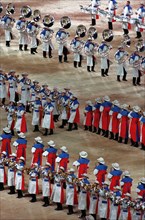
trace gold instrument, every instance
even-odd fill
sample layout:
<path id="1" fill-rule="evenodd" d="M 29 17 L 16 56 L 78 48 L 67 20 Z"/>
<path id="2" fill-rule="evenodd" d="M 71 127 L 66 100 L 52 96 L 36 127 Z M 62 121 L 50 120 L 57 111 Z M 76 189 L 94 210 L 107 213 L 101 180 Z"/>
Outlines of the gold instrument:
<path id="1" fill-rule="evenodd" d="M 41 14 L 40 10 L 36 9 L 36 11 L 35 9 L 32 16 L 34 21 L 37 22 L 41 19 Z"/>
<path id="2" fill-rule="evenodd" d="M 14 4 L 10 3 L 6 6 L 6 14 L 10 14 L 8 15 L 14 14 L 15 10 L 15 8 Z"/>
<path id="3" fill-rule="evenodd" d="M 113 40 L 114 36 L 112 30 L 106 29 L 102 32 L 102 36 L 104 40 L 104 41 L 109 42 L 111 42 Z"/>
<path id="4" fill-rule="evenodd" d="M 86 28 L 84 25 L 78 25 L 76 30 L 76 34 L 80 37 L 82 38 L 85 37 L 87 29 Z"/>
<path id="5" fill-rule="evenodd" d="M 65 29 L 67 29 L 71 27 L 71 19 L 67 16 L 63 16 L 60 20 L 60 22 L 61 26 Z"/>
<path id="6" fill-rule="evenodd" d="M 25 7 L 24 5 L 21 9 L 21 15 L 26 18 L 28 18 L 32 15 L 32 11 L 30 7 L 27 5 Z"/>
<path id="7" fill-rule="evenodd" d="M 43 19 L 43 25 L 47 27 L 49 27 L 53 26 L 54 22 L 55 21 L 53 16 L 51 15 L 45 15 Z"/>

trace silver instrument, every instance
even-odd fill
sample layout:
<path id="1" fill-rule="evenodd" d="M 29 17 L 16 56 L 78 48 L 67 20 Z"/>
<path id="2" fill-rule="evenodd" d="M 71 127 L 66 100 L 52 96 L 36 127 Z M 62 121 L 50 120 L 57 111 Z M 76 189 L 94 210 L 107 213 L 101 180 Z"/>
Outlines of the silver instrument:
<path id="1" fill-rule="evenodd" d="M 20 11 L 21 11 L 21 15 L 26 18 L 28 18 L 32 15 L 32 11 L 30 7 L 27 5 L 25 6 L 23 6 Z"/>
<path id="2" fill-rule="evenodd" d="M 87 29 L 86 28 L 84 25 L 79 25 L 78 27 L 77 25 L 76 33 L 78 36 L 82 38 L 85 37 Z"/>
<path id="3" fill-rule="evenodd" d="M 67 29 L 71 27 L 71 19 L 67 16 L 63 16 L 60 20 L 60 22 L 61 26 L 65 29 Z"/>
<path id="4" fill-rule="evenodd" d="M 145 50 L 145 44 L 143 40 L 144 39 L 139 39 L 135 45 L 136 50 L 140 52 L 144 52 Z"/>
<path id="5" fill-rule="evenodd" d="M 106 29 L 105 29 L 102 34 L 103 39 L 107 42 L 111 42 L 113 40 L 114 36 L 112 30 Z"/>
<path id="6" fill-rule="evenodd" d="M 93 40 L 97 39 L 98 35 L 97 31 L 95 27 L 90 27 L 87 32 L 88 39 L 89 37 L 92 38 Z"/>
<path id="7" fill-rule="evenodd" d="M 49 15 L 45 15 L 43 19 L 43 25 L 47 27 L 49 27 L 53 26 L 54 22 L 55 21 L 53 16 Z"/>
<path id="8" fill-rule="evenodd" d="M 10 14 L 8 15 L 14 14 L 15 10 L 15 8 L 14 4 L 10 3 L 6 6 L 6 14 Z"/>
<path id="9" fill-rule="evenodd" d="M 132 56 L 129 57 L 129 63 L 132 67 L 136 68 L 139 67 L 140 63 L 140 61 L 141 57 L 138 55 L 137 54 L 135 55 L 137 59 L 134 59 L 134 53 L 130 55 Z"/>
<path id="10" fill-rule="evenodd" d="M 125 34 L 123 36 L 123 40 L 121 42 L 122 46 L 125 47 L 130 47 L 131 43 L 131 40 L 129 35 Z"/>
<path id="11" fill-rule="evenodd" d="M 34 21 L 37 22 L 41 19 L 41 14 L 40 10 L 36 9 L 36 11 L 35 9 L 32 16 Z"/>

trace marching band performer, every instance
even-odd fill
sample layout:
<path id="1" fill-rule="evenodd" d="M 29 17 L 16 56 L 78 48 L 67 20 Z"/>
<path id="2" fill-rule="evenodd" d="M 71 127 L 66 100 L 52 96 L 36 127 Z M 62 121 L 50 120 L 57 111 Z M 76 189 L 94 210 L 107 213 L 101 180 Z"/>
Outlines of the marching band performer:
<path id="1" fill-rule="evenodd" d="M 46 162 L 44 167 L 41 172 L 42 176 L 42 193 L 44 201 L 44 204 L 41 206 L 45 207 L 49 206 L 51 193 L 51 176 L 50 176 L 52 171 L 51 168 L 51 164 L 47 162 Z"/>
<path id="2" fill-rule="evenodd" d="M 78 124 L 80 121 L 80 116 L 79 107 L 79 103 L 76 95 L 73 94 L 71 100 L 70 107 L 69 105 L 70 109 L 70 115 L 68 121 L 69 125 L 67 131 L 72 131 L 72 129 L 74 130 L 78 130 Z M 74 128 L 72 128 L 73 126 L 74 124 Z"/>
<path id="3" fill-rule="evenodd" d="M 7 77 L 5 73 L 4 73 L 2 69 L 0 69 L 0 97 L 2 105 L 3 108 L 5 105 L 5 101 L 7 96 L 6 92 L 7 94 L 6 89 L 6 83 Z"/>
<path id="4" fill-rule="evenodd" d="M 118 219 L 120 214 L 119 209 L 120 211 L 120 206 L 117 201 L 119 201 L 121 197 L 121 190 L 120 186 L 116 185 L 113 189 L 113 195 L 115 199 L 113 200 L 110 208 L 110 218 L 108 219 L 112 220 L 116 220 Z"/>
<path id="5" fill-rule="evenodd" d="M 96 19 L 99 19 L 99 14 L 98 16 L 97 10 L 101 4 L 101 1 L 99 0 L 91 0 L 91 10 L 92 14 L 91 12 L 92 20 L 92 25 L 91 23 L 92 26 L 96 25 Z"/>
<path id="6" fill-rule="evenodd" d="M 40 91 L 41 99 L 42 103 L 42 107 L 44 107 L 44 106 L 47 102 L 46 98 L 49 97 L 50 97 L 51 92 L 50 89 L 49 89 L 47 84 L 46 83 L 42 85 L 42 89 Z"/>
<path id="7" fill-rule="evenodd" d="M 2 151 L 6 152 L 8 159 L 11 153 L 11 140 L 12 138 L 11 131 L 8 127 L 4 127 L 6 128 L 3 128 L 3 134 L 0 135 L 0 141 L 2 142 L 1 147 L 1 152 L 4 152 Z"/>
<path id="8" fill-rule="evenodd" d="M 143 201 L 143 197 L 139 195 L 138 196 L 135 200 L 134 203 L 135 205 L 132 216 L 132 220 L 144 220 L 144 217 L 143 219 L 144 216 L 143 217 L 144 214 L 143 210 L 141 209 L 141 205 Z"/>
<path id="9" fill-rule="evenodd" d="M 20 132 L 19 134 L 18 132 L 18 139 L 14 141 L 13 146 L 17 148 L 16 149 L 17 161 L 18 161 L 20 157 L 24 157 L 24 158 L 26 162 L 26 155 L 27 141 L 24 133 Z"/>
<path id="10" fill-rule="evenodd" d="M 38 172 L 39 166 L 37 163 L 33 163 L 33 164 L 29 173 L 29 179 L 28 188 L 28 192 L 31 196 L 33 198 L 29 201 L 31 202 L 35 202 L 37 201 L 36 196 L 37 193 L 38 195 L 38 174 L 39 176 Z"/>
<path id="11" fill-rule="evenodd" d="M 99 127 L 102 131 L 102 136 L 107 137 L 108 137 L 109 122 L 110 120 L 109 112 L 111 108 L 112 104 L 110 101 L 110 98 L 108 96 L 104 96 L 103 101 L 100 107 L 101 116 L 100 118 Z"/>
<path id="12" fill-rule="evenodd" d="M 145 200 L 145 177 L 142 177 L 140 180 L 140 181 L 136 189 L 137 194 L 140 196 L 142 196 L 144 202 Z"/>
<path id="13" fill-rule="evenodd" d="M 16 119 L 17 117 L 15 125 L 14 129 L 15 128 L 17 133 L 21 132 L 26 133 L 27 131 L 26 121 L 25 114 L 25 109 L 24 105 L 23 105 L 21 100 L 20 99 L 17 103 L 18 106 L 16 112 L 15 110 L 16 115 Z"/>
<path id="14" fill-rule="evenodd" d="M 30 88 L 31 97 L 30 102 L 32 103 L 31 106 L 33 106 L 33 100 L 34 102 L 37 95 L 38 95 L 39 97 L 41 89 L 41 88 L 38 81 L 37 80 L 33 80 Z"/>
<path id="15" fill-rule="evenodd" d="M 129 171 L 125 170 L 127 171 L 124 171 L 122 175 L 123 175 L 123 178 L 122 178 L 120 183 L 122 191 L 122 196 L 123 198 L 126 193 L 131 193 L 131 188 L 133 179 L 130 177 L 130 175 Z"/>
<path id="16" fill-rule="evenodd" d="M 39 166 L 42 166 L 42 156 L 44 145 L 42 144 L 43 142 L 41 138 L 42 137 L 38 137 L 34 138 L 35 140 L 35 142 L 33 146 L 32 147 L 31 151 L 33 155 L 31 164 L 37 163 Z"/>
<path id="17" fill-rule="evenodd" d="M 60 28 L 57 32 L 55 37 L 58 44 L 58 50 L 59 62 L 62 63 L 62 59 L 64 54 L 64 62 L 68 62 L 67 60 L 67 56 L 69 52 L 67 46 L 67 38 L 69 37 L 69 33 L 65 31 L 65 30 L 64 28 Z"/>
<path id="18" fill-rule="evenodd" d="M 89 99 L 87 102 L 86 100 L 86 105 L 84 111 L 84 130 L 88 130 L 89 128 L 89 131 L 92 131 L 92 126 L 93 114 L 92 107 L 92 103 Z"/>
<path id="19" fill-rule="evenodd" d="M 78 160 L 73 162 L 73 166 L 76 166 L 78 170 L 78 178 L 82 178 L 82 174 L 87 173 L 88 167 L 89 169 L 89 164 L 90 160 L 88 158 L 87 160 L 88 154 L 88 153 L 84 151 L 81 151 L 79 154 L 79 159 Z"/>
<path id="20" fill-rule="evenodd" d="M 128 116 L 129 112 L 129 105 L 125 104 L 124 103 L 121 107 L 121 110 L 117 116 L 118 119 L 120 120 L 119 125 L 119 138 L 118 142 L 121 143 L 122 143 L 123 138 L 124 140 L 124 144 L 127 144 L 128 142 L 128 136 L 129 120 Z"/>
<path id="21" fill-rule="evenodd" d="M 107 173 L 107 168 L 108 168 L 105 164 L 105 162 L 103 158 L 101 157 L 97 159 L 98 163 L 95 168 L 93 172 L 93 173 L 96 177 L 96 179 L 98 182 L 101 187 L 102 185 L 105 181 L 105 176 Z"/>
<path id="22" fill-rule="evenodd" d="M 10 159 L 7 164 L 8 166 L 8 173 L 7 175 L 8 179 L 8 183 L 7 183 L 9 187 L 10 190 L 11 191 L 7 193 L 10 194 L 15 194 L 15 171 L 16 159 L 17 155 L 14 153 L 13 152 L 10 156 Z"/>
<path id="23" fill-rule="evenodd" d="M 10 47 L 10 43 L 13 38 L 12 33 L 12 28 L 14 24 L 14 19 L 8 15 L 7 14 L 3 16 L 1 20 L 2 28 L 3 28 L 5 32 L 5 36 L 6 46 L 9 47 Z"/>
<path id="24" fill-rule="evenodd" d="M 132 110 L 128 115 L 129 119 L 130 117 L 129 128 L 129 136 L 131 140 L 131 146 L 138 147 L 138 142 L 140 142 L 140 121 L 139 121 L 141 116 L 139 112 L 141 111 L 140 107 L 138 106 L 134 106 L 133 108 L 133 112 Z"/>
<path id="25" fill-rule="evenodd" d="M 109 54 L 109 50 L 113 48 L 112 47 L 111 45 L 107 45 L 105 41 L 102 41 L 101 45 L 99 45 L 98 50 L 98 52 L 101 58 L 101 76 L 103 77 L 108 76 L 109 66 L 110 68 Z"/>
<path id="26" fill-rule="evenodd" d="M 21 100 L 24 106 L 25 104 L 26 108 L 26 112 L 30 112 L 29 107 L 30 109 L 30 105 L 28 103 L 30 100 L 30 95 L 31 81 L 28 77 L 28 73 L 24 73 L 22 74 L 22 78 L 19 82 L 21 87 Z"/>
<path id="27" fill-rule="evenodd" d="M 109 4 L 107 9 L 108 9 L 109 16 L 108 19 L 108 28 L 109 30 L 113 30 L 113 27 L 112 22 L 115 21 L 113 18 L 116 14 L 117 4 L 116 0 L 109 0 L 108 2 Z"/>
<path id="28" fill-rule="evenodd" d="M 127 219 L 131 220 L 132 219 L 131 216 L 131 210 L 128 204 L 131 202 L 131 194 L 130 193 L 126 193 L 124 196 L 124 197 L 121 203 L 121 208 L 119 218 L 119 220 L 126 220 Z"/>
<path id="29" fill-rule="evenodd" d="M 42 123 L 42 128 L 45 128 L 45 131 L 44 135 L 47 136 L 48 134 L 48 129 L 50 129 L 49 135 L 52 135 L 53 133 L 54 126 L 53 113 L 54 106 L 53 105 L 51 102 L 52 101 L 50 97 L 47 97 L 47 101 L 45 105 L 44 106 L 44 117 Z"/>
<path id="30" fill-rule="evenodd" d="M 8 85 L 8 90 L 10 97 L 10 101 L 14 102 L 14 103 L 18 101 L 17 85 L 18 80 L 18 76 L 15 76 L 15 72 L 16 71 L 12 70 L 7 74 L 10 75 L 7 80 L 8 80 L 9 86 Z"/>
<path id="31" fill-rule="evenodd" d="M 121 172 L 120 167 L 118 163 L 112 163 L 112 170 L 109 172 L 107 177 L 110 181 L 110 190 L 112 191 L 115 189 L 113 188 L 120 185 L 120 178 L 122 174 L 122 170 Z"/>
<path id="32" fill-rule="evenodd" d="M 22 191 L 25 190 L 24 179 L 24 171 L 25 161 L 24 157 L 20 157 L 18 163 L 17 162 L 16 167 L 15 182 L 15 187 L 17 191 L 18 195 L 17 198 L 22 198 L 23 196 L 23 195 Z"/>
<path id="33" fill-rule="evenodd" d="M 89 72 L 93 71 L 91 72 L 95 72 L 94 67 L 95 69 L 95 61 L 96 59 L 94 55 L 96 51 L 97 48 L 96 47 L 97 45 L 96 44 L 92 42 L 92 38 L 90 36 L 84 46 L 84 50 L 87 57 L 87 71 Z"/>
<path id="34" fill-rule="evenodd" d="M 47 53 L 50 59 L 51 57 L 52 59 L 52 51 L 54 48 L 51 40 L 53 36 L 54 31 L 51 29 L 47 27 L 43 27 L 43 29 L 41 33 L 40 32 L 40 36 L 43 42 L 43 57 L 46 58 L 47 58 Z"/>
<path id="35" fill-rule="evenodd" d="M 72 168 L 68 170 L 68 175 L 66 179 L 66 205 L 68 205 L 68 211 L 67 215 L 70 215 L 74 213 L 73 208 L 74 205 L 78 203 L 77 194 L 76 188 L 76 184 L 73 181 L 76 177 L 75 173 L 74 175 L 75 170 Z"/>
<path id="36" fill-rule="evenodd" d="M 129 58 L 129 64 L 130 64 L 132 68 L 133 80 L 133 84 L 134 86 L 139 85 L 140 85 L 141 72 L 140 71 L 140 60 L 141 58 L 137 50 L 136 52 L 135 50 L 134 54 L 133 52 Z"/>
<path id="37" fill-rule="evenodd" d="M 88 179 L 89 179 L 89 178 L 86 173 L 83 173 L 81 178 L 83 179 L 81 180 L 80 181 L 80 185 L 79 183 L 80 187 L 80 191 L 78 201 L 78 209 L 81 210 L 81 216 L 80 214 L 79 218 L 85 218 L 86 214 L 88 200 L 88 196 L 87 189 L 85 189 L 85 186 L 89 185 L 90 183 Z"/>
<path id="38" fill-rule="evenodd" d="M 145 112 L 142 113 L 144 114 L 140 117 L 139 121 L 140 119 L 141 128 L 140 132 L 141 134 L 140 139 L 141 145 L 141 149 L 144 150 L 145 150 L 145 134 L 144 136 L 145 132 Z"/>
<path id="39" fill-rule="evenodd" d="M 39 28 L 39 27 L 35 22 L 33 19 L 27 26 L 27 32 L 31 39 L 31 54 L 35 55 L 33 54 L 37 53 L 37 48 L 38 44 L 37 40 L 37 36 Z"/>
<path id="40" fill-rule="evenodd" d="M 127 76 L 126 65 L 126 57 L 128 57 L 128 53 L 124 50 L 123 46 L 119 46 L 117 51 L 114 56 L 115 56 L 115 60 L 116 60 L 118 65 L 117 66 L 117 81 L 121 82 L 120 77 L 123 76 L 122 80 L 125 81 L 127 81 L 126 76 Z"/>
<path id="41" fill-rule="evenodd" d="M 5 162 L 7 155 L 6 151 L 2 151 L 1 153 L 0 162 L 0 191 L 4 190 L 4 184 L 6 184 L 7 180 L 5 168 Z"/>
<path id="42" fill-rule="evenodd" d="M 125 20 L 126 21 L 122 23 L 122 27 L 124 32 L 124 34 L 128 34 L 130 29 L 131 29 L 131 26 L 129 22 L 127 22 L 129 18 L 130 20 L 130 18 L 133 13 L 132 8 L 130 4 L 130 1 L 127 1 L 127 2 L 123 9 L 122 15 Z M 127 21 L 126 20 L 127 18 Z"/>
<path id="43" fill-rule="evenodd" d="M 66 91 L 65 91 L 61 92 L 61 93 L 60 97 L 59 102 L 61 109 L 61 114 L 60 116 L 62 120 L 62 125 L 59 126 L 59 128 L 64 128 L 64 126 L 66 126 L 68 119 L 68 112 L 69 104 L 70 100 L 68 95 L 66 95 Z"/>
<path id="44" fill-rule="evenodd" d="M 118 141 L 119 129 L 119 119 L 117 117 L 120 112 L 121 108 L 120 110 L 120 102 L 119 104 L 118 100 L 115 100 L 112 102 L 113 106 L 111 108 L 109 112 L 110 117 L 109 128 L 110 134 L 110 138 L 108 139 L 113 139 L 117 141 Z"/>
<path id="45" fill-rule="evenodd" d="M 57 151 L 56 147 L 55 149 L 55 145 L 54 141 L 51 140 L 48 142 L 47 143 L 49 147 L 45 149 L 45 150 L 42 155 L 45 157 L 47 157 L 47 160 L 46 160 L 51 166 L 51 170 L 54 171 L 55 171 L 55 161 L 57 157 L 56 155 Z"/>
<path id="46" fill-rule="evenodd" d="M 93 132 L 96 133 L 97 131 L 97 134 L 100 134 L 99 122 L 100 120 L 101 114 L 99 110 L 102 102 L 101 98 L 96 98 L 95 100 L 95 104 L 94 104 L 92 109 L 93 111 L 93 119 L 92 123 L 93 127 Z"/>
<path id="47" fill-rule="evenodd" d="M 28 51 L 28 35 L 26 27 L 27 26 L 27 22 L 24 16 L 20 16 L 18 21 L 16 23 L 16 29 L 18 30 L 20 38 L 19 39 L 19 50 L 22 51 L 23 51 L 23 47 L 24 47 L 24 51 Z"/>
<path id="48" fill-rule="evenodd" d="M 39 124 L 41 124 L 41 119 L 42 119 L 41 115 L 42 111 L 41 113 L 41 108 L 42 104 L 40 100 L 40 98 L 37 94 L 35 101 L 34 101 L 32 109 L 33 109 L 32 124 L 34 127 L 33 133 L 34 132 L 40 131 L 39 130 Z"/>
<path id="49" fill-rule="evenodd" d="M 58 163 L 58 170 L 60 167 L 64 168 L 65 173 L 67 170 L 68 165 L 69 161 L 69 158 L 68 149 L 64 146 L 63 145 L 60 149 L 61 151 L 58 155 L 55 162 Z"/>
<path id="50" fill-rule="evenodd" d="M 137 19 L 139 19 L 140 24 L 144 24 L 145 12 L 145 8 L 143 3 L 140 3 L 140 7 L 137 9 L 136 14 L 137 15 Z M 137 26 L 136 27 L 136 34 L 137 34 L 136 38 L 141 38 L 142 36 L 141 32 L 144 31 L 142 29 Z"/>
<path id="51" fill-rule="evenodd" d="M 14 102 L 10 102 L 8 106 L 5 107 L 5 109 L 7 113 L 7 127 L 11 130 L 11 134 L 14 135 L 14 128 L 15 120 L 14 115 L 15 117 L 15 112 L 16 106 L 15 108 Z"/>
<path id="52" fill-rule="evenodd" d="M 60 92 L 59 92 L 57 87 L 54 87 L 50 94 L 50 95 L 52 99 L 52 103 L 54 107 L 53 114 L 53 116 L 54 122 L 60 121 L 59 120 L 60 111 L 59 106 Z"/>
<path id="53" fill-rule="evenodd" d="M 74 55 L 74 66 L 75 68 L 80 67 L 81 67 L 82 59 L 82 51 L 84 43 L 81 41 L 79 36 L 77 34 L 73 40 L 72 40 L 70 45 Z"/>

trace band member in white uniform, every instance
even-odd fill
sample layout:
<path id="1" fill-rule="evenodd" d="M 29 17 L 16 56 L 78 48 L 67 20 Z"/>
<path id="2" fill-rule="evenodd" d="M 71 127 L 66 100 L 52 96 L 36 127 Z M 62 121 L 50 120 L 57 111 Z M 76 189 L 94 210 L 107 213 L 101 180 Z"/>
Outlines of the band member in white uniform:
<path id="1" fill-rule="evenodd" d="M 29 102 L 30 100 L 30 96 L 31 80 L 28 78 L 28 74 L 27 73 L 23 73 L 22 75 L 22 79 L 19 81 L 21 88 L 21 100 L 23 104 L 26 108 L 26 112 L 30 112 L 29 108 L 30 108 Z"/>
<path id="2" fill-rule="evenodd" d="M 81 67 L 82 57 L 82 51 L 84 43 L 81 41 L 80 42 L 80 38 L 77 34 L 74 39 L 72 41 L 70 45 L 71 47 L 72 52 L 73 50 L 74 58 L 74 66 L 75 68 L 80 67 Z"/>
<path id="3" fill-rule="evenodd" d="M 139 18 L 139 23 L 142 24 L 144 24 L 145 14 L 145 8 L 143 3 L 140 3 L 140 7 L 138 8 L 136 12 L 137 18 L 138 20 Z M 136 28 L 136 34 L 137 34 L 136 38 L 141 38 L 142 36 L 141 32 L 143 31 L 140 27 L 139 28 L 137 24 L 135 30 Z"/>
<path id="4" fill-rule="evenodd" d="M 69 37 L 69 33 L 65 31 L 65 30 L 64 28 L 60 28 L 57 32 L 55 37 L 58 44 L 58 50 L 59 62 L 62 63 L 62 59 L 64 54 L 64 62 L 68 62 L 67 59 L 68 50 L 67 45 L 67 38 Z"/>
<path id="5" fill-rule="evenodd" d="M 10 101 L 15 102 L 16 101 L 17 103 L 18 99 L 17 86 L 17 82 L 19 82 L 16 75 L 15 76 L 15 72 L 16 71 L 12 70 L 7 74 L 11 76 L 8 77 L 9 87 L 8 88 L 10 97 Z"/>
<path id="6" fill-rule="evenodd" d="M 119 46 L 117 51 L 114 56 L 115 56 L 115 60 L 116 60 L 118 65 L 117 66 L 117 81 L 121 82 L 119 81 L 121 81 L 120 79 L 121 75 L 123 77 L 122 79 L 123 81 L 127 81 L 126 76 L 127 76 L 126 65 L 126 60 L 128 56 L 128 54 L 124 49 L 122 46 Z"/>
<path id="7" fill-rule="evenodd" d="M 11 157 L 8 163 L 7 162 L 8 168 L 8 175 L 7 173 L 8 180 L 8 184 L 10 191 L 8 194 L 15 194 L 15 183 L 14 178 L 15 180 L 14 176 L 15 178 L 15 171 L 16 161 L 16 157 L 17 157 L 15 153 L 13 153 L 9 156 Z"/>
<path id="8" fill-rule="evenodd" d="M 40 113 L 41 109 L 39 108 L 43 105 L 42 104 L 40 100 L 40 97 L 38 96 L 36 96 L 36 99 L 33 104 L 33 108 L 32 106 L 33 110 L 32 123 L 32 124 L 34 127 L 33 133 L 34 132 L 40 131 L 39 130 L 39 126 L 41 118 L 40 117 Z"/>
<path id="9" fill-rule="evenodd" d="M 18 30 L 19 34 L 19 50 L 22 51 L 23 51 L 23 47 L 24 47 L 24 51 L 28 51 L 28 35 L 26 27 L 27 26 L 27 22 L 25 18 L 26 17 L 20 16 L 18 21 L 16 23 L 16 29 Z"/>
<path id="10" fill-rule="evenodd" d="M 5 73 L 4 73 L 2 69 L 0 69 L 0 96 L 1 102 L 4 108 L 6 97 L 7 97 L 6 88 L 6 83 L 7 77 Z"/>
<path id="11" fill-rule="evenodd" d="M 31 202 L 35 202 L 37 201 L 36 196 L 37 193 L 38 195 L 38 170 L 39 168 L 37 163 L 34 163 L 31 168 L 30 172 L 29 173 L 29 180 L 28 187 L 28 191 L 32 198 L 30 201 Z"/>
<path id="12" fill-rule="evenodd" d="M 33 54 L 37 53 L 37 45 L 38 47 L 37 36 L 39 31 L 39 27 L 35 22 L 33 19 L 27 26 L 27 32 L 31 39 L 31 54 L 35 55 Z"/>
<path id="13" fill-rule="evenodd" d="M 131 29 L 130 24 L 128 21 L 133 13 L 132 8 L 130 5 L 130 1 L 127 1 L 126 5 L 124 7 L 122 15 L 123 17 L 123 21 L 122 26 L 124 33 L 124 34 L 128 34 L 129 33 L 129 29 Z"/>
<path id="14" fill-rule="evenodd" d="M 98 19 L 98 17 L 97 10 L 100 5 L 101 5 L 101 1 L 99 0 L 91 0 L 91 9 L 92 23 L 91 25 L 93 26 L 96 25 L 96 19 Z"/>
<path id="15" fill-rule="evenodd" d="M 6 184 L 7 179 L 6 178 L 5 163 L 5 162 L 7 155 L 6 151 L 2 151 L 1 153 L 0 160 L 0 191 L 3 191 L 4 189 L 4 184 Z"/>
<path id="16" fill-rule="evenodd" d="M 43 57 L 46 58 L 47 58 L 47 54 L 49 57 L 50 58 L 52 58 L 52 51 L 54 48 L 52 42 L 52 40 L 51 40 L 53 36 L 54 31 L 51 29 L 47 27 L 44 27 L 41 33 L 40 34 L 40 38 L 42 39 L 43 43 L 42 42 L 43 52 Z"/>
<path id="17" fill-rule="evenodd" d="M 10 47 L 10 43 L 13 38 L 12 33 L 12 28 L 14 24 L 14 19 L 9 15 L 4 15 L 1 20 L 1 24 L 3 29 L 4 29 L 5 33 L 5 39 L 7 48 L 8 47 Z"/>
<path id="18" fill-rule="evenodd" d="M 109 1 L 108 9 L 107 7 L 109 15 L 108 16 L 108 28 L 109 30 L 113 30 L 113 26 L 112 22 L 113 20 L 113 16 L 115 16 L 117 7 L 117 3 L 116 0 L 109 0 L 108 3 Z"/>
<path id="19" fill-rule="evenodd" d="M 18 195 L 17 198 L 21 198 L 23 197 L 23 193 L 21 192 L 25 189 L 24 182 L 24 173 L 25 159 L 24 157 L 20 157 L 18 163 L 17 162 L 16 167 L 15 182 L 15 187 L 17 191 Z"/>
<path id="20" fill-rule="evenodd" d="M 89 72 L 93 71 L 91 72 L 95 72 L 94 68 L 95 66 L 95 56 L 94 56 L 96 52 L 97 46 L 96 44 L 92 42 L 92 38 L 90 36 L 84 46 L 84 50 L 87 57 L 87 71 Z"/>

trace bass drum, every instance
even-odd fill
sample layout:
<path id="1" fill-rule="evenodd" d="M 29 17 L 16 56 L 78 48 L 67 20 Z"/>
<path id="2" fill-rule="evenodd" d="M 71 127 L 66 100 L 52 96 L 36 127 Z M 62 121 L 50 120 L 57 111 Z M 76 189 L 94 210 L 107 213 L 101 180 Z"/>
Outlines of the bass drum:
<path id="1" fill-rule="evenodd" d="M 106 29 L 105 29 L 102 34 L 102 36 L 104 40 L 104 41 L 109 42 L 111 42 L 113 40 L 114 36 L 112 30 Z"/>
<path id="2" fill-rule="evenodd" d="M 60 19 L 60 23 L 62 27 L 62 28 L 67 29 L 69 29 L 71 26 L 71 20 L 68 16 L 64 16 Z"/>
<path id="3" fill-rule="evenodd" d="M 92 38 L 93 40 L 97 39 L 98 35 L 97 31 L 95 27 L 90 27 L 87 32 L 88 39 L 89 37 Z"/>
<path id="4" fill-rule="evenodd" d="M 84 25 L 80 25 L 78 26 L 77 27 L 76 34 L 80 37 L 82 38 L 85 37 L 87 29 L 86 28 Z"/>
<path id="5" fill-rule="evenodd" d="M 47 27 L 49 27 L 53 26 L 54 22 L 54 17 L 50 15 L 46 15 L 43 19 L 43 25 Z"/>

